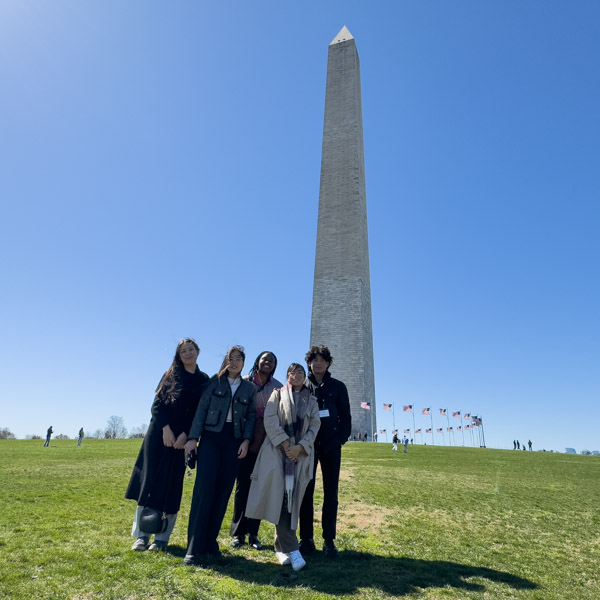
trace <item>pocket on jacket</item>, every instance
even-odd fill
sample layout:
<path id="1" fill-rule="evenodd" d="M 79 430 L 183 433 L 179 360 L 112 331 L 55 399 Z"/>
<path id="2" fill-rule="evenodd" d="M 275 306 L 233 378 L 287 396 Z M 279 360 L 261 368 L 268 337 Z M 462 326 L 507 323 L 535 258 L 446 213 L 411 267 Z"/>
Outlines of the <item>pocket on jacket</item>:
<path id="1" fill-rule="evenodd" d="M 205 424 L 209 426 L 214 426 L 218 424 L 221 411 L 218 409 L 209 409 L 206 418 Z"/>

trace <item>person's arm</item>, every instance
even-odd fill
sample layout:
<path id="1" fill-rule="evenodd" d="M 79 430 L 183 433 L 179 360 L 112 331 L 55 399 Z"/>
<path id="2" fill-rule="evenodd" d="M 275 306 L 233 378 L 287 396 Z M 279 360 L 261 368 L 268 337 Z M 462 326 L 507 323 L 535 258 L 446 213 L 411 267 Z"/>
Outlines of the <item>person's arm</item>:
<path id="1" fill-rule="evenodd" d="M 298 443 L 302 449 L 304 455 L 309 455 L 314 446 L 314 442 L 317 436 L 321 423 L 319 415 L 319 408 L 316 399 L 315 399 L 309 403 L 310 417 L 310 421 L 308 429 L 302 438 Z"/>
<path id="2" fill-rule="evenodd" d="M 343 382 L 339 382 L 340 387 L 337 399 L 338 419 L 340 430 L 340 441 L 342 445 L 347 441 L 351 434 L 351 415 L 349 398 L 346 386 Z"/>
<path id="3" fill-rule="evenodd" d="M 264 424 L 267 437 L 274 447 L 281 445 L 284 450 L 289 446 L 289 437 L 285 432 L 280 423 L 278 411 L 280 398 L 280 390 L 276 389 L 272 393 L 265 408 L 264 419 Z"/>
<path id="4" fill-rule="evenodd" d="M 202 433 L 211 399 L 214 382 L 205 389 L 205 390 L 199 402 L 186 443 L 184 447 L 186 459 L 188 454 L 196 449 L 198 441 Z"/>

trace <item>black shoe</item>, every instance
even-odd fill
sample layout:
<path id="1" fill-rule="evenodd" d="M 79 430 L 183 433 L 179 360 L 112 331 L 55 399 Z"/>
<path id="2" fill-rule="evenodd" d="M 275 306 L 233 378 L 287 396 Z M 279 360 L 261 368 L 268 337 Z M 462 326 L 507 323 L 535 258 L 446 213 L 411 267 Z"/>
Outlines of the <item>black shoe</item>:
<path id="1" fill-rule="evenodd" d="M 336 558 L 340 555 L 333 541 L 334 540 L 325 540 L 323 549 L 324 555 L 328 558 Z"/>
<path id="2" fill-rule="evenodd" d="M 315 551 L 316 549 L 313 539 L 302 539 L 299 544 L 299 549 L 302 554 L 309 554 Z"/>
<path id="3" fill-rule="evenodd" d="M 194 555 L 187 554 L 184 558 L 183 562 L 185 566 L 200 566 L 201 562 L 198 556 Z"/>
<path id="4" fill-rule="evenodd" d="M 234 537 L 231 543 L 231 547 L 235 548 L 239 548 L 245 544 L 245 536 L 238 536 Z"/>
<path id="5" fill-rule="evenodd" d="M 261 550 L 263 549 L 263 545 L 262 544 L 256 535 L 252 535 L 250 536 L 249 537 L 249 542 L 248 542 L 251 547 L 257 550 Z"/>

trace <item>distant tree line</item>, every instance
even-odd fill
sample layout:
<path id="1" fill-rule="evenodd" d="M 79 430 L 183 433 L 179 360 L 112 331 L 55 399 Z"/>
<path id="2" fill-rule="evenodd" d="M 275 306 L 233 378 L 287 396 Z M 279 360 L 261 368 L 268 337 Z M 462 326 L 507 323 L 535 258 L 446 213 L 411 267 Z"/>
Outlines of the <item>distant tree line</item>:
<path id="1" fill-rule="evenodd" d="M 148 424 L 143 424 L 128 431 L 125 425 L 123 417 L 112 415 L 107 422 L 107 426 L 103 429 L 99 428 L 92 432 L 86 434 L 86 438 L 105 439 L 143 438 L 148 428 Z M 8 427 L 0 428 L 0 440 L 5 439 L 17 439 Z M 33 434 L 26 434 L 25 439 L 35 440 L 44 439 L 44 436 Z M 53 437 L 56 440 L 66 440 L 71 439 L 68 435 L 61 433 Z"/>

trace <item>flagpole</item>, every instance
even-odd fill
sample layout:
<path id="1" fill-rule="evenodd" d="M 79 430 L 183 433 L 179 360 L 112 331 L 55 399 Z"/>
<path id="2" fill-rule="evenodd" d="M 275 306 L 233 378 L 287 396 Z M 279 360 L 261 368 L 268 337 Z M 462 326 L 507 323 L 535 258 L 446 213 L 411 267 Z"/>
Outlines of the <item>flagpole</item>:
<path id="1" fill-rule="evenodd" d="M 452 441 L 449 423 L 448 409 L 446 409 L 447 423 L 447 430 L 449 434 L 449 445 L 452 446 Z"/>
<path id="2" fill-rule="evenodd" d="M 481 433 L 482 433 L 483 441 L 483 445 L 484 449 L 486 447 L 485 440 L 484 430 L 482 422 L 482 417 L 479 417 L 480 421 Z"/>
<path id="3" fill-rule="evenodd" d="M 412 410 L 413 424 L 413 432 L 415 443 L 416 441 L 416 436 L 415 429 L 416 431 L 415 420 L 415 408 L 414 405 Z"/>
<path id="4" fill-rule="evenodd" d="M 430 415 L 431 427 L 432 441 L 432 445 L 435 445 L 434 436 L 433 422 L 432 417 L 432 413 L 430 408 Z"/>
<path id="5" fill-rule="evenodd" d="M 373 424 L 374 418 L 373 420 L 374 414 L 374 412 L 376 409 L 374 401 L 372 399 L 371 404 L 372 409 L 371 412 L 371 439 L 373 443 L 373 432 L 374 434 Z"/>

